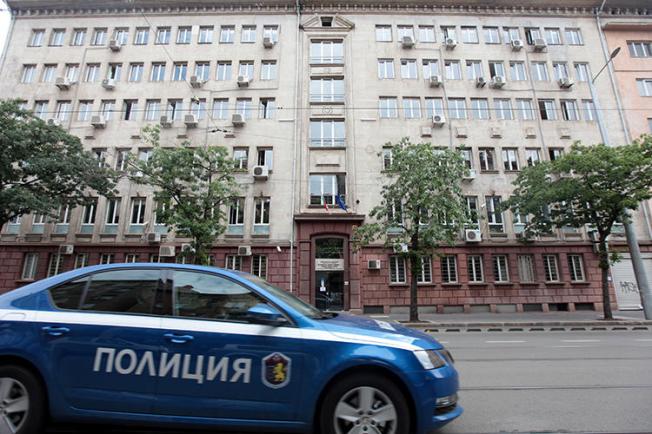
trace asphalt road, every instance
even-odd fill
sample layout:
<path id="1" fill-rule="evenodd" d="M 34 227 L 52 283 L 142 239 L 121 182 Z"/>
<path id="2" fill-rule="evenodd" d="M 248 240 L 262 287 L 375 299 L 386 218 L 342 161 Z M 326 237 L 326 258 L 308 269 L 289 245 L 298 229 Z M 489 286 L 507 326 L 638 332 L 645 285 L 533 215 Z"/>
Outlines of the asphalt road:
<path id="1" fill-rule="evenodd" d="M 615 332 L 566 332 L 440 333 L 435 336 L 453 352 L 461 380 L 460 399 L 465 411 L 462 417 L 445 427 L 440 434 L 553 432 L 576 433 L 652 433 L 652 332 L 619 331 Z M 49 433 L 93 433 L 153 434 L 161 431 L 127 431 L 123 428 L 86 427 L 82 428 L 52 428 Z M 195 432 L 186 431 L 181 434 L 190 434 Z"/>

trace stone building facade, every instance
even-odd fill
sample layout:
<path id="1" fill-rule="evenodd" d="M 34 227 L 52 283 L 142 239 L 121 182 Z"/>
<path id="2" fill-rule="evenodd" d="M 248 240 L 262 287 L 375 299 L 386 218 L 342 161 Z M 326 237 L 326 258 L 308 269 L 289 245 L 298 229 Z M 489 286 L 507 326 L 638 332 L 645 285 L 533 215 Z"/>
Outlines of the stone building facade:
<path id="1" fill-rule="evenodd" d="M 599 268 L 587 231 L 567 228 L 527 246 L 519 241 L 522 217 L 493 211 L 509 194 L 519 169 L 559 155 L 574 142 L 597 143 L 601 138 L 587 81 L 604 63 L 596 17 L 597 1 L 581 0 L 511 3 L 501 0 L 486 6 L 473 1 L 437 2 L 414 1 L 348 2 L 226 1 L 153 2 L 9 0 L 14 18 L 0 72 L 0 96 L 19 98 L 45 120 L 58 123 L 80 137 L 101 162 L 120 170 L 126 151 L 148 158 L 141 130 L 146 124 L 160 124 L 162 145 L 173 146 L 189 140 L 194 146 L 219 145 L 227 147 L 239 163 L 242 197 L 230 209 L 228 231 L 214 243 L 213 264 L 255 273 L 319 306 L 376 313 L 404 310 L 408 302 L 409 272 L 403 260 L 380 245 L 352 251 L 350 235 L 378 202 L 384 166 L 392 157 L 385 144 L 404 137 L 464 150 L 472 176 L 463 183 L 469 206 L 479 217 L 453 246 L 430 258 L 419 278 L 419 299 L 424 311 L 568 310 L 601 308 Z M 64 211 L 56 222 L 40 216 L 26 216 L 5 226 L 0 234 L 0 287 L 3 291 L 37 278 L 88 264 L 128 261 L 173 261 L 187 242 L 157 223 L 151 190 L 120 179 L 118 201 L 98 197 L 96 206 Z M 642 2 L 632 1 L 628 9 L 604 9 L 603 15 L 652 21 Z M 617 110 L 603 111 L 614 144 L 628 139 Z M 602 107 L 615 106 L 619 95 L 608 79 L 596 83 Z M 635 218 L 642 251 L 650 250 L 649 222 L 642 211 Z M 614 243 L 624 242 L 624 236 L 615 235 Z M 335 199 L 340 194 L 346 210 Z"/>

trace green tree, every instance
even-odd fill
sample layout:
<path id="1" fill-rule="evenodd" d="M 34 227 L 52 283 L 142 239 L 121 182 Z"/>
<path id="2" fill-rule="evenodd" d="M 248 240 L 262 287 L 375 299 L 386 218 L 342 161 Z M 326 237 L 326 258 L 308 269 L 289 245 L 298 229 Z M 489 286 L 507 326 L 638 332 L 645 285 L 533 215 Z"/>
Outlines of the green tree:
<path id="1" fill-rule="evenodd" d="M 191 147 L 187 141 L 177 147 L 171 148 L 160 147 L 159 129 L 156 127 L 144 129 L 145 138 L 153 147 L 152 155 L 147 161 L 129 160 L 131 169 L 130 179 L 139 184 L 153 186 L 154 196 L 158 205 L 157 217 L 160 222 L 172 228 L 179 234 L 186 235 L 192 238 L 192 250 L 181 253 L 195 264 L 208 264 L 208 256 L 214 240 L 226 230 L 226 215 L 224 211 L 238 194 L 238 186 L 234 177 L 234 162 L 224 147 Z"/>
<path id="2" fill-rule="evenodd" d="M 594 232 L 594 242 L 598 245 L 599 265 L 602 275 L 602 288 L 605 319 L 612 319 L 608 281 L 609 264 L 618 258 L 608 252 L 608 238 L 615 222 L 630 222 L 629 211 L 638 209 L 639 202 L 652 198 L 652 136 L 644 136 L 639 140 L 626 146 L 610 147 L 603 144 L 592 146 L 573 145 L 569 152 L 555 160 L 524 169 L 514 182 L 515 188 L 514 194 L 503 206 L 521 214 L 530 215 L 524 233 L 526 241 L 537 235 L 550 233 L 553 228 L 570 227 L 579 228 L 587 226 Z"/>
<path id="3" fill-rule="evenodd" d="M 386 171 L 388 183 L 382 187 L 380 204 L 374 207 L 369 215 L 376 222 L 366 223 L 357 228 L 352 241 L 357 248 L 383 238 L 386 247 L 391 248 L 409 262 L 411 280 L 410 291 L 410 321 L 418 321 L 417 276 L 421 273 L 423 257 L 434 253 L 443 245 L 453 245 L 464 225 L 468 221 L 466 202 L 461 190 L 461 181 L 467 170 L 460 154 L 451 150 L 438 148 L 429 143 L 411 143 L 406 137 L 395 144 L 387 143 L 391 150 L 391 163 Z"/>
<path id="4" fill-rule="evenodd" d="M 59 208 L 66 205 L 72 206 L 85 204 L 92 194 L 106 195 L 112 192 L 115 180 L 114 172 L 99 165 L 91 153 L 84 150 L 79 138 L 70 134 L 60 127 L 49 124 L 36 117 L 29 111 L 20 109 L 17 101 L 0 101 L 0 227 L 13 218 L 32 213 L 54 216 Z"/>

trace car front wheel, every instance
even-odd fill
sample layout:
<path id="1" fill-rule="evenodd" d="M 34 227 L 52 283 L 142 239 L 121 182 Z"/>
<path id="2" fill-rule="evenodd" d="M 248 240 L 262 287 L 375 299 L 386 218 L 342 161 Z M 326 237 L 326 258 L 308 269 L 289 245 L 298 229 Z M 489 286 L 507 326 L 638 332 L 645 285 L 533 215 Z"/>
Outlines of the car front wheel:
<path id="1" fill-rule="evenodd" d="M 0 434 L 36 434 L 40 432 L 44 416 L 44 397 L 43 388 L 37 378 L 30 371 L 18 366 L 0 366 Z"/>
<path id="2" fill-rule="evenodd" d="M 324 400 L 322 410 L 320 414 L 320 426 L 322 434 L 405 434 L 409 432 L 409 412 L 404 395 L 394 383 L 377 375 L 364 374 L 347 377 L 335 384 L 328 392 Z"/>

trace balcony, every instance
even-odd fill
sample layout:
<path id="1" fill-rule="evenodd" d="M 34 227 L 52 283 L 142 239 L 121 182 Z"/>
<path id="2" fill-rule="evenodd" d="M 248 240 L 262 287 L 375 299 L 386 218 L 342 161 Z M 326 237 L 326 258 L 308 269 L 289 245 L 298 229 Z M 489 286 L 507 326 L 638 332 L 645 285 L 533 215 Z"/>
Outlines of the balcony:
<path id="1" fill-rule="evenodd" d="M 310 56 L 309 60 L 310 64 L 317 65 L 344 65 L 344 56 Z"/>
<path id="2" fill-rule="evenodd" d="M 343 137 L 339 138 L 310 138 L 310 146 L 320 148 L 342 148 L 346 146 L 346 139 Z"/>
<path id="3" fill-rule="evenodd" d="M 324 94 L 310 93 L 310 103 L 345 103 L 345 94 L 338 94 L 332 93 Z"/>

